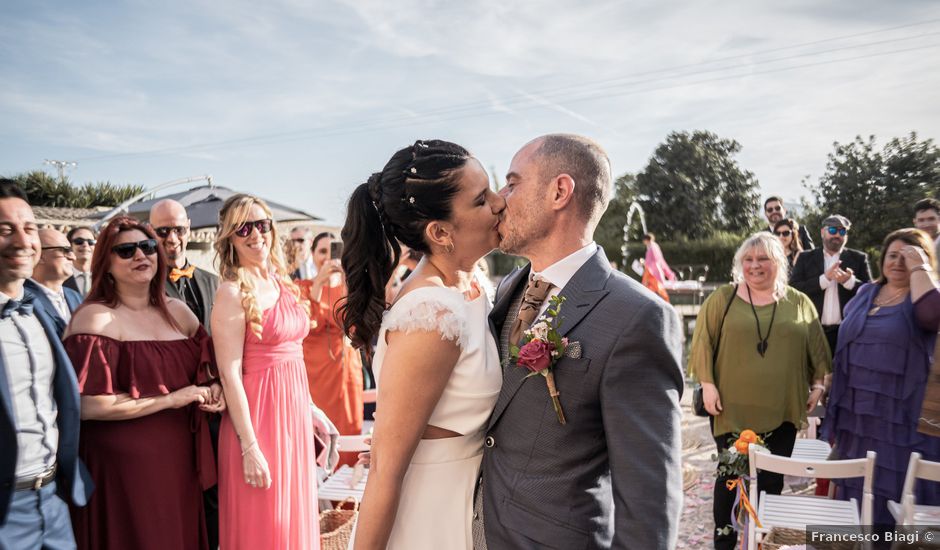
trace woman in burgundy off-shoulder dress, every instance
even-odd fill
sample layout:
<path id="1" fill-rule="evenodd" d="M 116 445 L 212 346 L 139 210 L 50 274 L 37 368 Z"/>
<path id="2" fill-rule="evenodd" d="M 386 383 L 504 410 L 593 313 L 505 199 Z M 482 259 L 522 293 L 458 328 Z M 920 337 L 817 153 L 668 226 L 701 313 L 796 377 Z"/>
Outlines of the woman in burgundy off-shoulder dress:
<path id="1" fill-rule="evenodd" d="M 847 304 L 840 328 L 832 381 L 823 433 L 833 444 L 840 459 L 863 458 L 868 450 L 877 452 L 873 489 L 874 497 L 874 523 L 892 525 L 894 521 L 886 506 L 888 500 L 898 501 L 912 451 L 917 451 L 929 460 L 940 461 L 940 439 L 918 432 L 918 424 L 934 347 L 940 323 L 940 295 L 935 276 L 936 261 L 931 242 L 925 233 L 914 229 L 903 229 L 888 235 L 882 253 L 881 278 L 874 284 L 863 285 L 855 297 Z M 838 485 L 837 497 L 862 502 L 862 478 L 833 481 Z M 940 504 L 940 491 L 935 484 L 918 484 L 917 504 Z"/>
<path id="2" fill-rule="evenodd" d="M 82 307 L 74 313 L 64 344 L 77 372 L 83 410 L 79 454 L 97 486 L 87 506 L 71 510 L 78 549 L 163 549 L 203 550 L 207 548 L 202 490 L 215 484 L 216 472 L 204 410 L 222 410 L 220 384 L 210 385 L 209 368 L 212 361 L 210 342 L 205 331 L 183 301 L 165 299 L 162 291 L 167 266 L 149 230 L 129 218 L 116 218 L 103 230 L 92 261 L 94 277 L 92 288 Z"/>

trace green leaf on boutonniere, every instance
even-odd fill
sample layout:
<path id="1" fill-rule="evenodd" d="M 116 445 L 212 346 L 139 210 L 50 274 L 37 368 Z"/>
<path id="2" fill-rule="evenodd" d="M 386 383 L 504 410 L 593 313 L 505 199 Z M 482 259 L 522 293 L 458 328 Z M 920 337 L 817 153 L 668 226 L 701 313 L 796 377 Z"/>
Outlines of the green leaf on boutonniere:
<path id="1" fill-rule="evenodd" d="M 520 348 L 518 345 L 512 344 L 509 351 L 510 355 L 510 356 L 515 357 L 519 356 Z"/>

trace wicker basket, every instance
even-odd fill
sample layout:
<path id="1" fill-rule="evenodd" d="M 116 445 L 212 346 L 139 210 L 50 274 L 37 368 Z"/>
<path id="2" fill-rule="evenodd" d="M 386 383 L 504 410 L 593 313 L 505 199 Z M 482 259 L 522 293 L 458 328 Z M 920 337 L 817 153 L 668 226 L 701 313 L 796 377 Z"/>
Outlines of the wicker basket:
<path id="1" fill-rule="evenodd" d="M 357 519 L 359 504 L 354 498 L 350 497 L 336 505 L 335 509 L 322 511 L 319 518 L 320 536 L 320 550 L 347 550 L 348 545 Z M 343 509 L 344 504 L 353 502 L 353 509 Z"/>
<path id="2" fill-rule="evenodd" d="M 786 546 L 801 546 L 806 545 L 806 534 L 804 530 L 777 527 L 773 527 L 770 532 L 763 540 L 760 546 L 762 550 L 777 550 Z M 807 548 L 812 547 L 821 550 L 855 550 L 859 547 L 858 543 L 849 542 L 827 543 L 819 543 L 812 546 L 807 545 Z"/>

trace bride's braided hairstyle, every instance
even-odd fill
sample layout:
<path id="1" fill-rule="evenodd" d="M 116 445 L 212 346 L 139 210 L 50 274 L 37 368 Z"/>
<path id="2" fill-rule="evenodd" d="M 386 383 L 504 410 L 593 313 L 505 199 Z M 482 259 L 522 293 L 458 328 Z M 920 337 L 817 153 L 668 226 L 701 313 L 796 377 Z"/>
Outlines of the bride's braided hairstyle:
<path id="1" fill-rule="evenodd" d="M 452 201 L 459 188 L 459 172 L 472 157 L 464 147 L 445 141 L 428 140 L 418 142 L 395 153 L 382 170 L 371 175 L 367 181 L 356 188 L 349 200 L 346 221 L 341 234 L 344 245 L 342 265 L 346 274 L 348 292 L 339 309 L 344 330 L 355 346 L 371 351 L 372 342 L 378 331 L 386 306 L 385 287 L 398 263 L 401 253 L 400 243 L 424 253 L 431 252 L 424 235 L 427 224 L 435 220 L 449 220 L 452 214 Z"/>

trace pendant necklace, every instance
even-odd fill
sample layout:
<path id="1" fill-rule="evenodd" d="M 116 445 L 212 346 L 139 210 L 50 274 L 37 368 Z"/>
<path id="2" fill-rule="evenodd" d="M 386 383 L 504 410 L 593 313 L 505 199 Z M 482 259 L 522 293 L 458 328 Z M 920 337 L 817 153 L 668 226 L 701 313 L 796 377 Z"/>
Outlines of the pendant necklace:
<path id="1" fill-rule="evenodd" d="M 871 308 L 868 313 L 869 316 L 874 316 L 879 312 L 881 308 L 890 304 L 906 293 L 909 290 L 903 288 L 898 292 L 896 293 L 888 299 L 879 301 L 876 297 L 872 302 L 875 307 Z"/>
<path id="2" fill-rule="evenodd" d="M 757 344 L 757 350 L 761 357 L 764 357 L 769 345 L 768 342 L 775 318 L 777 307 L 777 301 L 775 300 L 774 302 L 771 319 L 769 325 L 767 335 L 763 336 L 760 325 L 760 321 L 753 303 L 749 286 L 746 284 L 746 288 L 750 305 L 756 322 L 757 330 L 759 341 Z"/>

